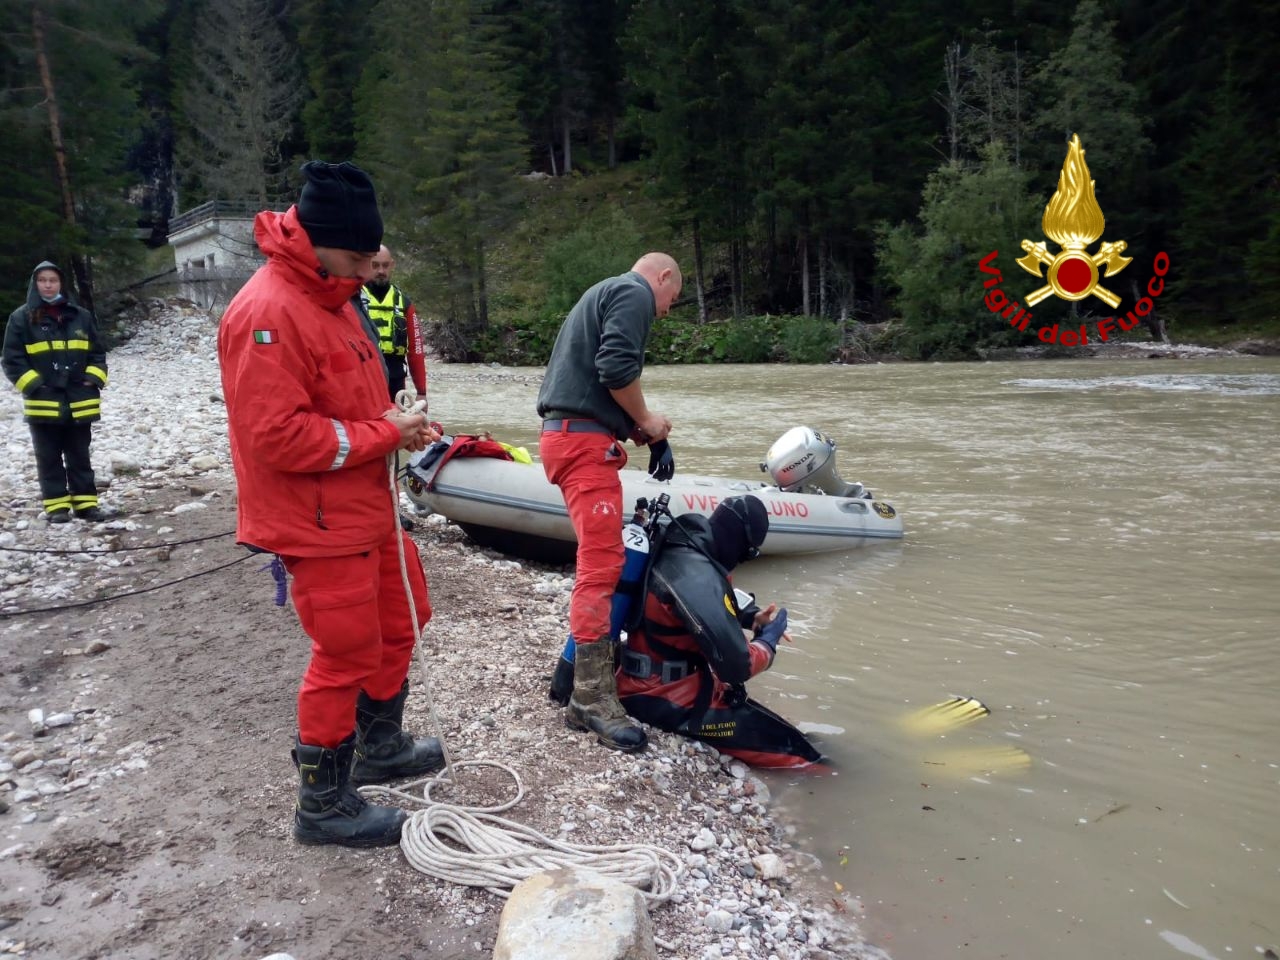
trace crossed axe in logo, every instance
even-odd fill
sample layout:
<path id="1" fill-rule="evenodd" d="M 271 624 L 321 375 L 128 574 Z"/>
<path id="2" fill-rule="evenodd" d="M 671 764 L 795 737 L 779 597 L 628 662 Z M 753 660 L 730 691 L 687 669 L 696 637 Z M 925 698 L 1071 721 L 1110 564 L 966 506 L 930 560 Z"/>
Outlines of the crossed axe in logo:
<path id="1" fill-rule="evenodd" d="M 1027 306 L 1032 307 L 1049 296 L 1055 294 L 1066 300 L 1080 300 L 1092 294 L 1102 300 L 1113 309 L 1119 306 L 1122 299 L 1098 284 L 1100 267 L 1105 266 L 1109 277 L 1123 270 L 1133 259 L 1121 256 L 1127 245 L 1125 241 L 1104 242 L 1096 254 L 1089 255 L 1083 244 L 1067 246 L 1056 256 L 1049 255 L 1045 241 L 1034 243 L 1023 239 L 1020 246 L 1028 255 L 1015 261 L 1024 269 L 1038 277 L 1048 279 L 1049 283 L 1024 297 Z M 1048 266 L 1047 274 L 1041 274 L 1041 264 Z"/>

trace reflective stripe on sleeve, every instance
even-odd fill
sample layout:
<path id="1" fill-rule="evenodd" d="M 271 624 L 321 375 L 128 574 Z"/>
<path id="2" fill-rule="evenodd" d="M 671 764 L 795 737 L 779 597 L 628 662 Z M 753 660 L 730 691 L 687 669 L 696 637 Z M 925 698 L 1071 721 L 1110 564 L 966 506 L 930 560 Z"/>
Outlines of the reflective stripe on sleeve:
<path id="1" fill-rule="evenodd" d="M 40 378 L 39 372 L 35 370 L 29 370 L 17 379 L 14 386 L 21 392 L 25 392 L 26 388 L 35 380 Z"/>
<path id="2" fill-rule="evenodd" d="M 90 364 L 86 366 L 85 371 L 86 375 L 92 376 L 98 378 L 104 387 L 108 380 L 108 376 L 106 370 L 95 365 Z"/>
<path id="3" fill-rule="evenodd" d="M 341 468 L 350 452 L 350 441 L 344 425 L 339 420 L 331 419 L 338 441 L 338 450 L 329 470 L 336 470 Z"/>

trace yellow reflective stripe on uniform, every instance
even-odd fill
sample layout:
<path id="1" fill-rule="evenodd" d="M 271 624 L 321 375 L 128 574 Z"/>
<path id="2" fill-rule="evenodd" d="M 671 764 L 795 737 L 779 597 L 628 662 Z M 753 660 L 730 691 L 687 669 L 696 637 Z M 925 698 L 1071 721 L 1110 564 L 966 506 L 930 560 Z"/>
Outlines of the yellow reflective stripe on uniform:
<path id="1" fill-rule="evenodd" d="M 25 390 L 33 381 L 40 378 L 40 373 L 35 370 L 29 370 L 18 378 L 15 383 L 15 386 L 20 392 Z"/>
<path id="2" fill-rule="evenodd" d="M 90 398 L 84 400 L 76 401 L 69 403 L 72 410 L 92 406 L 100 406 L 100 398 Z"/>
<path id="3" fill-rule="evenodd" d="M 334 460 L 328 470 L 336 470 L 341 468 L 350 452 L 350 441 L 344 425 L 338 420 L 331 419 L 338 441 L 338 449 Z"/>
<path id="4" fill-rule="evenodd" d="M 72 498 L 68 495 L 42 500 L 46 512 L 53 512 L 60 509 L 67 509 L 71 508 Z"/>
<path id="5" fill-rule="evenodd" d="M 41 342 L 30 343 L 26 344 L 25 349 L 28 354 L 37 354 L 47 352 L 51 349 L 51 343 L 47 341 L 39 341 Z"/>
<path id="6" fill-rule="evenodd" d="M 62 411 L 62 403 L 57 400 L 24 399 L 24 415 L 28 417 L 47 418 L 55 419 L 60 418 Z"/>
<path id="7" fill-rule="evenodd" d="M 77 339 L 75 340 L 69 340 L 65 342 L 65 348 L 71 350 L 89 350 L 90 346 L 90 342 L 87 340 Z"/>
<path id="8" fill-rule="evenodd" d="M 104 387 L 108 380 L 107 371 L 95 365 L 90 364 L 85 367 L 85 374 L 96 377 L 103 383 Z"/>
<path id="9" fill-rule="evenodd" d="M 99 505 L 99 498 L 95 495 L 72 495 L 70 498 L 76 510 L 84 509 Z"/>

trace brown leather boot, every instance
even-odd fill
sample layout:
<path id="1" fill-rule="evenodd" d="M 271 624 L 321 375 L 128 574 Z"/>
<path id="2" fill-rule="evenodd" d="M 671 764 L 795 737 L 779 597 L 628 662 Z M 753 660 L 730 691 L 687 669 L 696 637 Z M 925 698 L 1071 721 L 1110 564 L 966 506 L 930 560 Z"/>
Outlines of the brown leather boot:
<path id="1" fill-rule="evenodd" d="M 577 643 L 575 652 L 573 692 L 566 710 L 566 723 L 572 728 L 594 732 L 599 743 L 611 748 L 625 752 L 637 752 L 647 747 L 647 734 L 626 713 L 617 696 L 611 639 L 604 637 L 593 643 Z"/>

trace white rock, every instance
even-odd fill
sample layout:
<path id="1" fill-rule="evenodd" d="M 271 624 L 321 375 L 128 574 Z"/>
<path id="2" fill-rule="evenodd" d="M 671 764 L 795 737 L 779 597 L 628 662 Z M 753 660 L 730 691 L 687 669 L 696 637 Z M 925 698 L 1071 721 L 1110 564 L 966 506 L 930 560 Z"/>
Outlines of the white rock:
<path id="1" fill-rule="evenodd" d="M 733 923 L 733 916 L 726 911 L 717 909 L 711 911 L 704 916 L 703 923 L 714 932 L 719 933 L 727 933 L 732 929 Z"/>
<path id="2" fill-rule="evenodd" d="M 752 863 L 759 873 L 761 879 L 768 880 L 785 878 L 787 874 L 785 862 L 777 854 L 762 854 L 752 859 Z"/>
<path id="3" fill-rule="evenodd" d="M 622 883 L 581 869 L 567 868 L 538 874 L 516 885 L 501 914 L 493 960 L 657 960 L 652 925 L 639 890 Z"/>
<path id="4" fill-rule="evenodd" d="M 218 458 L 214 456 L 205 454 L 192 458 L 188 464 L 190 468 L 198 472 L 204 472 L 220 468 L 222 465 Z"/>
<path id="5" fill-rule="evenodd" d="M 703 828 L 690 844 L 690 848 L 695 851 L 703 851 L 717 847 L 717 840 L 714 834 L 708 828 Z"/>
<path id="6" fill-rule="evenodd" d="M 61 712 L 52 715 L 46 718 L 45 723 L 46 727 L 52 729 L 72 725 L 76 719 L 74 713 Z"/>

